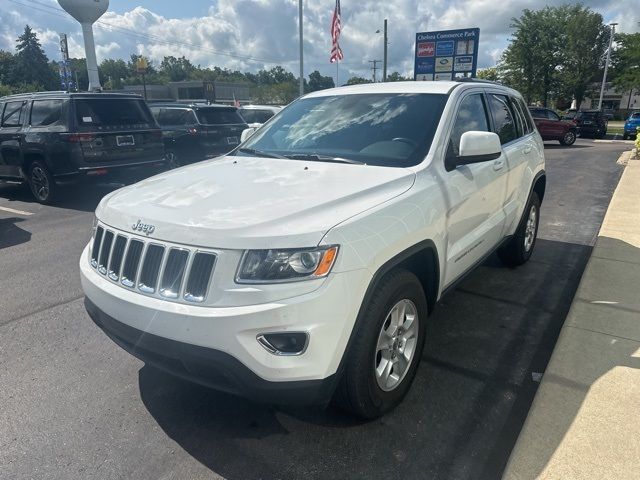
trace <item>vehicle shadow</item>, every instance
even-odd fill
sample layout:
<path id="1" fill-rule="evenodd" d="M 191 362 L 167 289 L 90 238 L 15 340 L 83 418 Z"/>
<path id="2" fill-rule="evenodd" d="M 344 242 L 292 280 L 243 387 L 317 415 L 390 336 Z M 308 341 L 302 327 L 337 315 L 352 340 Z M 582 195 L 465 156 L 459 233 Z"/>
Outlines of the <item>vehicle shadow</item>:
<path id="1" fill-rule="evenodd" d="M 116 183 L 87 183 L 89 184 L 68 185 L 64 185 L 60 187 L 59 197 L 52 206 L 60 208 L 87 212 L 94 211 L 102 198 L 107 194 L 116 189 L 121 188 L 124 184 Z M 33 197 L 29 188 L 26 184 L 14 183 L 0 183 L 0 198 L 4 198 L 10 201 L 23 202 L 29 204 L 38 204 L 37 200 Z"/>
<path id="2" fill-rule="evenodd" d="M 24 219 L 15 217 L 0 219 L 0 249 L 3 249 L 31 241 L 31 233 L 23 229 L 16 225 L 18 223 L 24 221 Z"/>
<path id="3" fill-rule="evenodd" d="M 558 143 L 551 143 L 545 142 L 544 145 L 545 149 L 573 149 L 592 148 L 595 146 L 593 145 L 585 144 L 581 144 L 575 143 L 572 145 L 566 146 L 568 145 L 562 145 Z"/>
<path id="4" fill-rule="evenodd" d="M 538 386 L 535 373 L 544 371 L 591 251 L 589 246 L 539 239 L 531 262 L 517 269 L 504 268 L 494 256 L 468 277 L 457 289 L 442 300 L 430 320 L 423 358 L 411 390 L 400 406 L 382 418 L 368 422 L 360 421 L 333 407 L 326 410 L 267 406 L 193 385 L 145 365 L 139 372 L 139 386 L 143 403 L 165 433 L 198 461 L 219 475 L 231 479 L 305 478 L 499 478 L 520 431 Z"/>

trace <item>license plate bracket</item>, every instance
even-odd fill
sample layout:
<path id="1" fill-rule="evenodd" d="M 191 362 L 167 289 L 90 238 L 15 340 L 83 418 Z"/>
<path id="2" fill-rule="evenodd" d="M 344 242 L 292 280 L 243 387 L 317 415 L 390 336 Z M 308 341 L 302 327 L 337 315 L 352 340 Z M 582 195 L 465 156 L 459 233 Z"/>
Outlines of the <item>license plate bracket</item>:
<path id="1" fill-rule="evenodd" d="M 116 136 L 116 142 L 117 146 L 121 147 L 122 146 L 131 146 L 135 145 L 135 140 L 133 135 L 120 135 Z"/>

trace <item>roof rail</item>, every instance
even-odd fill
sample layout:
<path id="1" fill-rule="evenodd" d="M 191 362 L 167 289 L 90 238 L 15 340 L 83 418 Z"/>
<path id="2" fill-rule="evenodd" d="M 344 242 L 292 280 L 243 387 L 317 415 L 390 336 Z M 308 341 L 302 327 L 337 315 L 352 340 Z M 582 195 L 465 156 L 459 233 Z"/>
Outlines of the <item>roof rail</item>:
<path id="1" fill-rule="evenodd" d="M 500 82 L 482 79 L 474 77 L 464 77 L 455 79 L 453 80 L 455 81 L 467 83 L 486 83 L 498 85 L 502 85 L 502 83 Z"/>

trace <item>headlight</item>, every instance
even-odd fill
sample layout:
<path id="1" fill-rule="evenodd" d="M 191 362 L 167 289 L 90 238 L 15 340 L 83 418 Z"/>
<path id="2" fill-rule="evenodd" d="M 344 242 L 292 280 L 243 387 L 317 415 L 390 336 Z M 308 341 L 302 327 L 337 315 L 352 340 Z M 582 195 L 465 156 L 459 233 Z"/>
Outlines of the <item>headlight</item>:
<path id="1" fill-rule="evenodd" d="M 246 251 L 242 258 L 236 279 L 236 283 L 273 283 L 304 280 L 324 277 L 329 273 L 335 261 L 339 246 L 323 246 L 323 247 L 299 249 L 253 250 Z"/>

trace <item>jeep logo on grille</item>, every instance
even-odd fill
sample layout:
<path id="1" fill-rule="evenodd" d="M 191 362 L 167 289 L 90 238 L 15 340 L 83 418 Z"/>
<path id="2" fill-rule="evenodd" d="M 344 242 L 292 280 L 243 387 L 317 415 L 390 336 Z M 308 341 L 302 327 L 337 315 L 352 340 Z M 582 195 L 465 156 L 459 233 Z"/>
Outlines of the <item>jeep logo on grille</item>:
<path id="1" fill-rule="evenodd" d="M 133 231 L 138 231 L 148 235 L 152 234 L 155 230 L 155 226 L 154 225 L 142 223 L 140 219 L 132 226 Z"/>

